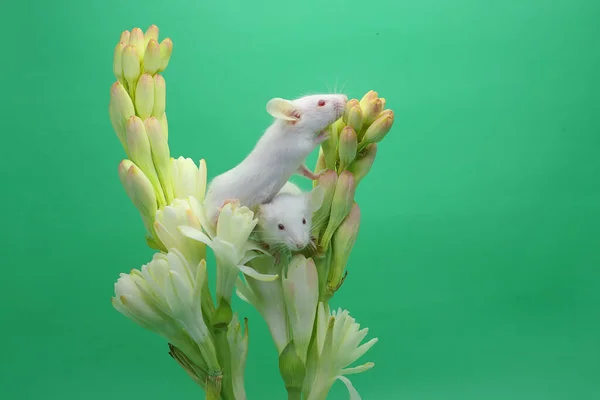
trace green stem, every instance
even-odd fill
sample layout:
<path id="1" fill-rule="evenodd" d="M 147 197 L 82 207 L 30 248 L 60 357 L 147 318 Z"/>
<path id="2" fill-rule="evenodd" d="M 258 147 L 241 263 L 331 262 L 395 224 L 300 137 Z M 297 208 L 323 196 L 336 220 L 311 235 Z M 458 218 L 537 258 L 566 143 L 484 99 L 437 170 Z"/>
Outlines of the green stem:
<path id="1" fill-rule="evenodd" d="M 221 385 L 222 381 L 221 381 L 220 377 L 210 377 L 207 379 L 206 392 L 206 400 L 220 400 Z"/>
<path id="2" fill-rule="evenodd" d="M 288 396 L 288 400 L 301 400 L 301 390 L 297 388 L 287 388 Z"/>
<path id="3" fill-rule="evenodd" d="M 215 343 L 217 351 L 218 360 L 223 372 L 221 384 L 221 396 L 223 400 L 236 400 L 234 394 L 232 376 L 231 360 L 229 344 L 227 338 L 227 327 L 223 328 L 215 328 Z"/>

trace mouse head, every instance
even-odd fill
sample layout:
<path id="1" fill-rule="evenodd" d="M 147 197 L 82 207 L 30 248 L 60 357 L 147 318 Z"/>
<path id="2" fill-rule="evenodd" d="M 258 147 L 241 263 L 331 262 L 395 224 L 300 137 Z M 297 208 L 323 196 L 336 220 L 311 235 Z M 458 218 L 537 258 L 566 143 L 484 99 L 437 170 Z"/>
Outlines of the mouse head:
<path id="1" fill-rule="evenodd" d="M 275 247 L 280 246 L 284 246 L 293 251 L 298 251 L 303 249 L 308 246 L 311 240 L 312 218 L 313 213 L 320 208 L 325 193 L 319 185 L 310 192 L 305 192 L 300 194 L 282 193 L 278 195 L 269 203 L 260 206 L 258 214 L 259 218 L 258 229 L 263 240 L 270 245 Z"/>
<path id="2" fill-rule="evenodd" d="M 267 104 L 267 112 L 272 116 L 277 119 L 285 121 L 290 125 L 316 133 L 320 132 L 341 117 L 348 99 L 346 95 L 340 94 L 320 94 L 306 96 L 293 100 L 288 100 L 280 98 L 273 98 Z"/>

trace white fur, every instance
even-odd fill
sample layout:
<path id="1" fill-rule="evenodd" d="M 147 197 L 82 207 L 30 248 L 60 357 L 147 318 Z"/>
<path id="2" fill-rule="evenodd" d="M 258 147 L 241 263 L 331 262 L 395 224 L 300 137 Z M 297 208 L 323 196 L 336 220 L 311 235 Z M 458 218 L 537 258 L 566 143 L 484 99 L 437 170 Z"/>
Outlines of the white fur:
<path id="1" fill-rule="evenodd" d="M 312 217 L 313 213 L 319 209 L 323 201 L 324 193 L 320 186 L 315 187 L 311 192 L 303 192 L 289 181 L 270 203 L 259 205 L 257 231 L 259 239 L 270 246 L 283 245 L 294 252 L 303 249 L 309 244 L 311 239 Z M 284 229 L 279 228 L 280 223 Z"/>
<path id="2" fill-rule="evenodd" d="M 220 208 L 226 200 L 238 200 L 242 206 L 252 208 L 271 201 L 293 174 L 297 173 L 307 157 L 321 142 L 316 136 L 342 116 L 347 99 L 345 95 L 324 94 L 307 96 L 294 100 L 272 99 L 266 109 L 275 119 L 272 125 L 268 128 L 247 157 L 232 169 L 214 178 L 209 185 L 204 204 L 209 221 L 214 224 Z M 317 106 L 320 100 L 327 102 L 324 106 Z"/>

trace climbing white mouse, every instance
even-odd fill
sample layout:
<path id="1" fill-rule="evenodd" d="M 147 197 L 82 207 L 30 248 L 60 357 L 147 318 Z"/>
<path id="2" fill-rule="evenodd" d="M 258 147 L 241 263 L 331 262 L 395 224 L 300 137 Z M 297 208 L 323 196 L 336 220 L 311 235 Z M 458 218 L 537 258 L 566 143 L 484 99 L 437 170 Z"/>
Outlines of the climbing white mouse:
<path id="1" fill-rule="evenodd" d="M 272 253 L 282 250 L 299 251 L 307 247 L 311 242 L 312 214 L 319 209 L 323 201 L 324 192 L 321 186 L 317 186 L 309 192 L 303 192 L 294 184 L 288 181 L 271 202 L 259 205 L 257 213 L 258 223 L 255 230 L 258 240 L 267 246 Z"/>
<path id="2" fill-rule="evenodd" d="M 209 184 L 204 203 L 207 218 L 211 224 L 216 225 L 220 210 L 226 203 L 238 201 L 241 206 L 246 206 L 253 210 L 259 205 L 271 201 L 293 174 L 299 174 L 313 180 L 317 179 L 321 173 L 315 175 L 305 166 L 305 158 L 319 145 L 329 137 L 326 128 L 341 117 L 348 99 L 344 94 L 320 94 L 306 96 L 293 100 L 274 98 L 267 103 L 267 112 L 276 119 L 266 130 L 248 156 L 235 167 L 213 179 Z"/>

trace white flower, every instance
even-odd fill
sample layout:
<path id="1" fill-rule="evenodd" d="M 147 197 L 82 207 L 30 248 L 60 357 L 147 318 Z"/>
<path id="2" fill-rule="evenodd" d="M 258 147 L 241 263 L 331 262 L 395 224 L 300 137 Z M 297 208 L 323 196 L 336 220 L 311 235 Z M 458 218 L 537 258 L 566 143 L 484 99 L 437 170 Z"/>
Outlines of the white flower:
<path id="1" fill-rule="evenodd" d="M 178 227 L 182 225 L 188 225 L 197 229 L 201 229 L 200 224 L 190 205 L 188 200 L 175 198 L 170 205 L 164 207 L 156 212 L 156 219 L 154 223 L 154 228 L 158 237 L 166 249 L 171 249 L 175 248 L 181 252 L 190 265 L 198 265 L 201 260 L 205 259 L 206 249 L 205 245 L 182 235 Z"/>
<path id="2" fill-rule="evenodd" d="M 259 280 L 270 281 L 277 279 L 278 275 L 267 275 L 259 273 L 245 264 L 257 256 L 256 250 L 261 250 L 257 244 L 248 239 L 258 221 L 251 210 L 245 206 L 241 207 L 236 203 L 229 203 L 222 208 L 215 231 L 211 230 L 206 222 L 206 216 L 202 205 L 196 198 L 190 197 L 189 202 L 203 229 L 198 229 L 191 226 L 180 226 L 179 230 L 185 236 L 208 245 L 213 250 L 217 263 L 217 296 L 219 300 L 223 299 L 230 303 L 231 297 L 238 275 L 240 271 L 247 275 Z"/>
<path id="3" fill-rule="evenodd" d="M 318 276 L 314 260 L 305 258 L 302 254 L 295 255 L 289 264 L 287 272 L 287 276 L 282 277 L 283 292 L 287 311 L 288 319 L 296 349 L 301 360 L 306 363 L 309 344 L 311 339 L 319 295 Z"/>
<path id="4" fill-rule="evenodd" d="M 119 279 L 115 284 L 115 296 L 111 300 L 117 310 L 143 327 L 164 337 L 183 351 L 190 360 L 210 373 L 217 373 L 221 370 L 217 360 L 215 345 L 201 313 L 201 289 L 206 278 L 206 265 L 204 259 L 197 265 L 190 265 L 178 250 L 172 248 L 167 254 L 159 253 L 154 254 L 152 261 L 142 266 L 141 270 L 133 270 L 128 274 L 121 274 Z"/>
<path id="5" fill-rule="evenodd" d="M 282 285 L 280 279 L 273 281 L 262 281 L 246 275 L 243 280 L 238 278 L 236 284 L 237 293 L 238 297 L 252 305 L 261 315 L 265 320 L 279 354 L 281 354 L 284 349 L 290 341 L 289 331 L 286 319 L 286 309 Z M 252 265 L 258 273 L 279 276 L 282 270 L 275 265 L 273 257 L 269 255 L 262 255 L 252 260 Z"/>
<path id="6" fill-rule="evenodd" d="M 365 354 L 379 339 L 375 338 L 361 345 L 360 344 L 368 332 L 368 328 L 360 329 L 360 325 L 350 316 L 348 311 L 339 309 L 329 314 L 328 307 L 319 302 L 318 311 L 316 339 L 311 347 L 307 365 L 306 378 L 304 384 L 304 392 L 307 396 L 307 400 L 324 400 L 335 380 L 339 379 L 345 384 L 350 394 L 350 400 L 361 400 L 360 396 L 346 375 L 354 374 L 366 371 L 375 365 L 371 362 L 355 367 L 348 367 Z"/>
<path id="7" fill-rule="evenodd" d="M 193 196 L 201 202 L 203 202 L 206 190 L 207 176 L 207 170 L 205 160 L 201 159 L 197 168 L 193 160 L 189 158 L 180 157 L 176 159 L 171 158 L 172 168 L 173 189 L 175 198 L 185 199 L 191 196 Z"/>
<path id="8" fill-rule="evenodd" d="M 227 336 L 230 351 L 231 367 L 233 382 L 233 389 L 236 400 L 246 400 L 246 395 L 244 385 L 244 374 L 248 349 L 248 323 L 247 319 L 244 319 L 244 331 L 242 334 L 242 328 L 236 312 L 236 314 L 234 314 L 231 322 L 228 327 Z"/>

